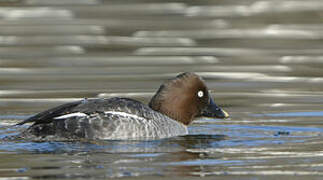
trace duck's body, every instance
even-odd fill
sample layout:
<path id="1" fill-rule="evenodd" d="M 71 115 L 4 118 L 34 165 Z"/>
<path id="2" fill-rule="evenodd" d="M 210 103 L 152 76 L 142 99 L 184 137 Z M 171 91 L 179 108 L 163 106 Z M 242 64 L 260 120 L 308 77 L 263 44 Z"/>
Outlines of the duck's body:
<path id="1" fill-rule="evenodd" d="M 35 115 L 18 124 L 19 125 L 31 122 L 34 122 L 28 129 L 19 135 L 20 138 L 28 138 L 46 140 L 77 139 L 113 139 L 117 140 L 132 139 L 158 139 L 188 134 L 186 125 L 190 124 L 196 116 L 201 116 L 216 117 L 223 118 L 228 117 L 227 113 L 219 108 L 213 101 L 203 80 L 197 75 L 193 73 L 183 73 L 161 85 L 157 92 L 150 101 L 149 106 L 135 100 L 124 98 L 96 99 L 86 99 L 61 105 Z"/>
<path id="2" fill-rule="evenodd" d="M 32 137 L 36 139 L 44 139 L 48 140 L 53 139 L 122 139 L 148 139 L 165 138 L 175 136 L 183 135 L 187 134 L 187 127 L 183 124 L 172 119 L 165 115 L 153 110 L 148 106 L 140 102 L 126 98 L 119 98 L 104 99 L 86 99 L 79 101 L 66 104 L 44 112 L 30 118 L 21 123 L 34 122 L 34 124 L 26 130 L 23 134 L 24 137 Z"/>

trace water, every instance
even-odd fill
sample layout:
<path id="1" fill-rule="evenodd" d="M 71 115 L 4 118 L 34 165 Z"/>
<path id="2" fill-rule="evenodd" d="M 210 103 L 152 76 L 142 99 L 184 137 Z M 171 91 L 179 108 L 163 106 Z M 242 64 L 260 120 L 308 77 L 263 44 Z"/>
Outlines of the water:
<path id="1" fill-rule="evenodd" d="M 119 177 L 126 179 L 160 179 L 164 177 L 195 179 L 202 177 L 208 179 L 321 179 L 323 172 L 323 122 L 323 50 L 323 23 L 322 19 L 323 1 L 317 0 L 306 1 L 274 0 L 261 1 L 253 0 L 229 1 L 162 1 L 156 0 L 108 1 L 86 0 L 79 1 L 63 0 L 58 1 L 40 0 L 12 1 L 0 1 L 0 137 L 0 179 L 101 179 Z M 42 110 L 85 97 L 130 97 L 147 103 L 160 84 L 165 80 L 185 71 L 194 71 L 204 77 L 218 105 L 230 113 L 231 118 L 226 120 L 202 118 L 196 120 L 189 128 L 190 135 L 181 137 L 150 141 L 101 141 L 79 142 L 9 142 L 2 139 L 8 135 L 14 135 L 26 129 L 28 125 L 20 127 L 7 127 Z"/>

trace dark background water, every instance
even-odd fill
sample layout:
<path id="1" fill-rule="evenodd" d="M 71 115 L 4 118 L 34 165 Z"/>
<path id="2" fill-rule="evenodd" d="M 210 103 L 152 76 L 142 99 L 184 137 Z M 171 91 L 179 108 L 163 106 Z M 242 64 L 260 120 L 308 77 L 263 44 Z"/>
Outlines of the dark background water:
<path id="1" fill-rule="evenodd" d="M 102 179 L 112 177 L 155 179 L 166 177 L 192 179 L 203 177 L 209 179 L 320 179 L 323 174 L 322 128 L 323 106 L 323 1 L 317 0 L 303 1 L 279 0 L 242 0 L 238 1 L 224 0 L 177 1 L 141 0 L 122 1 L 82 0 L 78 1 L 68 0 L 53 1 L 49 0 L 1 0 L 0 7 L 0 138 L 23 131 L 27 126 L 10 128 L 6 127 L 38 112 L 57 105 L 85 97 L 112 97 L 117 96 L 130 97 L 147 103 L 152 95 L 163 81 L 185 71 L 193 71 L 204 77 L 218 104 L 231 114 L 231 118 L 227 120 L 198 118 L 189 128 L 190 136 L 150 141 L 47 142 L 16 142 L 0 141 L 0 178 L 23 179 Z"/>

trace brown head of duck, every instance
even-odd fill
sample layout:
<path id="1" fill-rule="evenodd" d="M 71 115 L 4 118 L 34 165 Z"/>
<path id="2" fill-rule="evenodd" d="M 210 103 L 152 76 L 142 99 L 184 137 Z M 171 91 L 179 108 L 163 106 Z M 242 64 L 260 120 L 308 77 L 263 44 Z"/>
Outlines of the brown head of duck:
<path id="1" fill-rule="evenodd" d="M 201 116 L 219 118 L 225 118 L 229 117 L 228 113 L 227 113 L 215 104 L 211 96 L 205 83 L 201 77 L 194 73 L 187 72 L 178 75 L 173 79 L 168 80 L 168 81 L 161 85 L 157 92 L 152 98 L 149 104 L 150 107 L 154 110 L 164 114 L 173 119 L 182 123 L 186 125 L 190 124 L 194 118 Z"/>

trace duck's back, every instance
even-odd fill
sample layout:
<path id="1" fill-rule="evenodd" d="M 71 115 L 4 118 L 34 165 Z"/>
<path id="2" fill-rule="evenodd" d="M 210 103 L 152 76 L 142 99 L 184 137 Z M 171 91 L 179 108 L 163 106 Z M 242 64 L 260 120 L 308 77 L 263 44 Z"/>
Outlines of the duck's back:
<path id="1" fill-rule="evenodd" d="M 18 124 L 23 124 L 29 122 L 34 122 L 34 124 L 21 134 L 20 137 L 27 138 L 51 140 L 66 139 L 128 139 L 154 139 L 163 138 L 187 134 L 187 130 L 186 126 L 160 113 L 153 110 L 148 106 L 140 102 L 126 98 L 113 98 L 109 99 L 86 99 L 79 101 L 65 104 L 38 114 Z"/>

